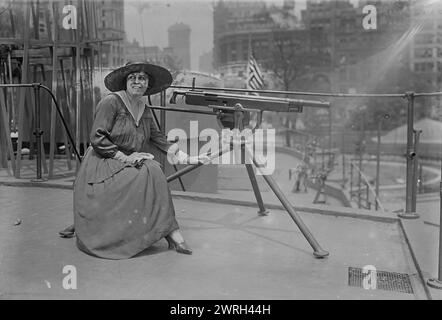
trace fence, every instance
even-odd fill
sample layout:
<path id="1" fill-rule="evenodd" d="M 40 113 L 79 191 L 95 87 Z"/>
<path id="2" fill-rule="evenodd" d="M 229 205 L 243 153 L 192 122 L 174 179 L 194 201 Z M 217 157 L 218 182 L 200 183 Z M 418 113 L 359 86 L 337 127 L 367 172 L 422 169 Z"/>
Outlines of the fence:
<path id="1" fill-rule="evenodd" d="M 375 206 L 375 210 L 385 211 L 385 210 L 377 194 L 371 185 L 368 179 L 356 164 L 350 161 L 350 180 L 349 178 L 350 186 L 350 196 L 352 201 L 355 197 L 357 198 L 358 208 L 362 208 L 370 210 L 373 203 Z M 358 176 L 357 188 L 354 188 L 354 177 Z"/>

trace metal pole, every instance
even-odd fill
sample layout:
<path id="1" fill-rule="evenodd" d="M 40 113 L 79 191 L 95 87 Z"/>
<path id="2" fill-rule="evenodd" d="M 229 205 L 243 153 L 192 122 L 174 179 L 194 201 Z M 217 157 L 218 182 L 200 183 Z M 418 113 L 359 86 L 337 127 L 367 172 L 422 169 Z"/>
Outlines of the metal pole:
<path id="1" fill-rule="evenodd" d="M 345 134 L 344 136 L 345 131 L 342 131 L 342 152 L 341 150 L 342 156 L 342 187 L 344 188 L 346 183 L 345 170 L 345 155 L 344 151 L 345 145 Z"/>
<path id="2" fill-rule="evenodd" d="M 361 116 L 361 133 L 359 151 L 359 157 L 358 184 L 358 208 L 361 208 L 361 199 L 362 185 L 361 187 L 362 182 L 362 178 L 361 174 L 362 170 L 363 147 L 363 142 L 365 134 L 364 133 L 365 129 L 364 124 L 364 118 L 365 117 Z"/>
<path id="3" fill-rule="evenodd" d="M 439 233 L 439 260 L 438 277 L 437 279 L 433 278 L 429 279 L 427 282 L 428 286 L 429 286 L 436 289 L 442 289 L 442 232 L 441 228 L 442 224 L 442 151 L 441 154 L 441 171 L 440 192 L 440 212 Z"/>
<path id="4" fill-rule="evenodd" d="M 423 192 L 423 173 L 422 175 L 423 167 L 422 162 L 419 162 L 419 175 L 418 182 L 419 180 L 418 185 L 418 192 L 421 193 Z"/>
<path id="5" fill-rule="evenodd" d="M 163 110 L 161 110 L 160 113 L 160 128 L 159 128 L 164 135 L 166 134 L 166 112 Z M 166 91 L 164 90 L 160 92 L 160 105 L 163 107 L 167 106 L 166 105 Z M 161 163 L 163 168 L 165 169 L 166 158 L 167 157 L 163 155 L 161 158 Z"/>
<path id="6" fill-rule="evenodd" d="M 331 152 L 332 146 L 332 110 L 330 107 L 329 112 L 329 136 L 328 153 L 328 162 L 329 168 L 327 169 L 331 169 L 333 167 L 332 160 L 332 156 Z"/>
<path id="7" fill-rule="evenodd" d="M 361 180 L 362 176 L 361 178 L 361 172 L 359 168 L 358 173 L 358 206 L 359 210 L 361 207 L 361 202 L 362 198 L 361 195 L 362 191 Z"/>
<path id="8" fill-rule="evenodd" d="M 377 199 L 379 199 L 380 176 L 380 153 L 381 133 L 381 120 L 378 121 L 377 132 L 377 156 L 376 161 L 377 159 L 376 166 L 376 194 L 375 209 L 377 212 L 378 208 L 378 203 Z"/>
<path id="9" fill-rule="evenodd" d="M 406 199 L 405 212 L 398 214 L 399 217 L 404 218 L 411 219 L 415 219 L 420 216 L 413 211 L 412 201 L 413 185 L 413 177 L 414 173 L 413 167 L 415 154 L 414 149 L 413 129 L 414 123 L 414 106 L 415 92 L 406 92 L 406 98 L 408 99 L 407 122 L 407 133 L 406 168 L 407 173 L 406 180 Z"/>
<path id="10" fill-rule="evenodd" d="M 37 178 L 30 181 L 35 182 L 42 182 L 47 180 L 42 178 L 42 172 L 41 168 L 42 164 L 42 148 L 41 137 L 43 133 L 40 127 L 40 117 L 41 119 L 40 110 L 40 97 L 39 92 L 40 94 L 39 88 L 40 90 L 39 84 L 33 84 L 35 105 L 34 130 L 34 134 L 36 138 L 37 150 L 36 162 L 37 166 L 36 170 L 37 170 Z"/>
<path id="11" fill-rule="evenodd" d="M 414 148 L 415 155 L 413 169 L 413 182 L 412 187 L 413 185 L 412 200 L 412 212 L 416 212 L 416 205 L 418 177 L 418 165 L 419 163 L 418 150 L 420 135 L 422 132 L 422 130 L 415 130 L 414 133 L 415 137 Z"/>
<path id="12" fill-rule="evenodd" d="M 367 209 L 371 210 L 370 209 L 369 192 L 369 187 L 368 182 L 365 182 L 366 190 L 366 205 Z"/>
<path id="13" fill-rule="evenodd" d="M 354 163 L 350 162 L 350 197 L 352 200 L 353 196 L 353 164 Z"/>

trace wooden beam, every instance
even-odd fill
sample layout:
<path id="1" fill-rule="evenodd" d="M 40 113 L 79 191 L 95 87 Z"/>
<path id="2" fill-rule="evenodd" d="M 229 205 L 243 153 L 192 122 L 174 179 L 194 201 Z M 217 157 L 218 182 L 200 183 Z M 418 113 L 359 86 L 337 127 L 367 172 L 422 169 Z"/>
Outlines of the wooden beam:
<path id="1" fill-rule="evenodd" d="M 0 109 L 2 121 L 2 126 L 4 127 L 3 132 L 6 138 L 7 148 L 8 153 L 10 158 L 12 169 L 12 170 L 15 174 L 15 160 L 13 148 L 11 138 L 10 125 L 8 120 L 9 118 L 8 112 L 6 106 L 5 99 L 6 97 L 4 96 L 3 89 L 0 89 Z"/>
<path id="2" fill-rule="evenodd" d="M 66 99 L 66 103 L 65 105 L 67 109 L 67 110 L 63 111 L 63 105 L 61 105 L 61 111 L 65 118 L 67 124 L 71 125 L 70 106 L 69 92 L 68 91 L 67 87 L 65 74 L 64 69 L 63 60 L 59 60 L 60 66 L 61 75 L 62 75 L 63 88 Z M 72 152 L 71 148 L 75 146 L 70 146 L 70 141 L 68 144 L 67 133 L 65 133 L 65 152 L 67 157 L 68 165 L 68 169 L 72 171 L 71 160 L 71 156 Z M 68 130 L 70 131 L 72 128 L 72 126 L 70 126 Z"/>
<path id="3" fill-rule="evenodd" d="M 27 88 L 22 88 L 18 90 L 21 92 L 19 96 L 19 103 L 18 108 L 19 108 L 18 131 L 18 140 L 17 149 L 16 166 L 15 177 L 20 179 L 21 159 L 21 152 L 23 139 L 24 117 L 26 94 Z M 29 57 L 28 53 L 29 47 L 29 34 L 30 6 L 30 2 L 26 2 L 25 15 L 25 22 L 23 42 L 24 44 L 24 52 L 23 59 L 21 83 L 28 83 L 28 65 Z"/>
<path id="4" fill-rule="evenodd" d="M 76 148 L 80 153 L 81 125 L 81 107 L 80 103 L 81 99 L 81 91 L 80 93 L 81 85 L 81 64 L 80 41 L 80 34 L 77 27 L 75 31 L 75 39 L 76 47 L 75 54 L 76 52 L 75 61 L 75 81 L 76 103 Z M 80 5 L 80 0 L 76 0 L 77 8 L 77 16 L 80 18 L 81 15 L 78 15 L 78 10 L 81 10 Z M 77 162 L 77 171 L 78 171 L 80 164 L 77 158 L 76 164 Z"/>
<path id="5" fill-rule="evenodd" d="M 51 102 L 50 131 L 50 139 L 49 162 L 49 170 L 48 177 L 53 178 L 54 160 L 55 150 L 56 144 L 55 137 L 55 133 L 57 121 L 56 114 L 56 109 L 55 104 L 51 98 L 52 104 Z M 50 48 L 50 52 L 52 59 L 52 85 L 51 90 L 55 97 L 57 96 L 57 74 L 58 76 L 57 67 L 58 63 L 57 52 L 58 30 L 55 26 L 53 36 L 54 46 Z M 50 7 L 52 8 L 53 20 L 57 22 L 57 10 L 56 5 L 53 0 L 50 0 Z M 52 34 L 48 31 L 48 38 L 52 39 Z M 49 25 L 49 23 L 46 24 Z M 47 29 L 50 30 L 50 28 Z"/>

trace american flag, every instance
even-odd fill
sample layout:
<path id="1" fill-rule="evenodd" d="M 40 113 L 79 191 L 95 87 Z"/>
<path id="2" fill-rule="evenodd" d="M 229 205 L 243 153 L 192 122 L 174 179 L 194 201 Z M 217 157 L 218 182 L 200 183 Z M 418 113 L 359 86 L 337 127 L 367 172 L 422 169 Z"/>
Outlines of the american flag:
<path id="1" fill-rule="evenodd" d="M 261 71 L 257 62 L 253 56 L 253 54 L 250 54 L 250 55 L 247 68 L 247 89 L 258 90 L 263 88 L 264 82 L 263 76 Z"/>

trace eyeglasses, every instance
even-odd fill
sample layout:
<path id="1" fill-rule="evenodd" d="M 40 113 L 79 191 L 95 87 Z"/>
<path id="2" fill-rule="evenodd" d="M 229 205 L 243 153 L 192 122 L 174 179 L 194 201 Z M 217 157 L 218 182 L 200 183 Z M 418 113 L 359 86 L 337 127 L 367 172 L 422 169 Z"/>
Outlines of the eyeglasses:
<path id="1" fill-rule="evenodd" d="M 148 79 L 148 77 L 144 75 L 138 75 L 132 74 L 127 77 L 127 81 L 135 82 L 133 81 L 138 80 L 140 82 L 146 82 Z"/>

